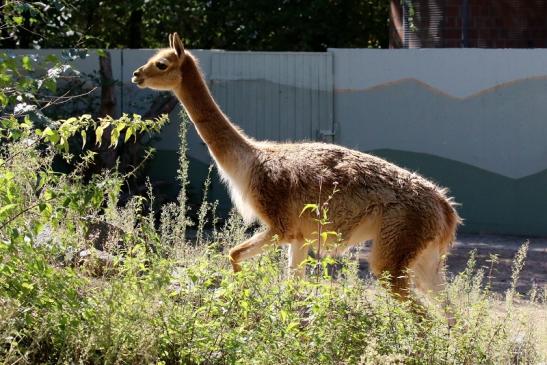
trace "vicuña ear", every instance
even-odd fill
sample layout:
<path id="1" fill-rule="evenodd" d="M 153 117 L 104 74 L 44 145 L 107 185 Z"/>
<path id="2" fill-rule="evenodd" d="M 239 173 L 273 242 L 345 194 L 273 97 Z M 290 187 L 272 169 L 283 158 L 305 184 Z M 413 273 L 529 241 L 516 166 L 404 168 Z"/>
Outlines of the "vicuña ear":
<path id="1" fill-rule="evenodd" d="M 168 35 L 169 43 L 169 48 L 172 48 L 170 49 L 174 48 L 173 45 L 173 38 L 172 34 L 170 34 Z"/>
<path id="2" fill-rule="evenodd" d="M 177 33 L 173 33 L 172 38 L 173 48 L 175 49 L 176 53 L 179 58 L 183 56 L 184 54 L 184 47 L 182 41 Z"/>

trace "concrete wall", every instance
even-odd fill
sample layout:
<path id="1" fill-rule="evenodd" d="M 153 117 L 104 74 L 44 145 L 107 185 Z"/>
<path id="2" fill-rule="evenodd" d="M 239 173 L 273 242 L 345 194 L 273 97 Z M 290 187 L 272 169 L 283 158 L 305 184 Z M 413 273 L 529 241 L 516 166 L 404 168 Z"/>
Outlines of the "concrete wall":
<path id="1" fill-rule="evenodd" d="M 267 53 L 255 52 L 193 51 L 198 58 L 214 97 L 229 117 L 250 135 L 258 139 L 283 140 L 333 140 L 330 132 L 335 131 L 334 143 L 373 153 L 420 173 L 450 189 L 456 200 L 463 205 L 458 209 L 465 220 L 464 231 L 547 236 L 547 50 L 414 49 L 409 50 L 330 49 L 324 53 Z M 145 112 L 158 92 L 138 89 L 130 83 L 131 73 L 153 54 L 154 50 L 113 50 L 112 54 L 114 77 L 120 80 L 117 95 L 120 112 Z M 165 194 L 175 194 L 176 188 L 179 110 L 175 110 L 155 146 L 159 151 L 148 172 L 155 179 L 167 182 Z M 207 149 L 191 127 L 189 138 L 192 192 L 199 199 L 202 181 L 211 162 Z M 212 188 L 212 196 L 221 200 L 221 208 L 226 211 L 230 205 L 224 187 L 215 181 Z M 86 72 L 98 69 L 97 56 L 93 55 L 75 66 Z M 61 52 L 46 50 L 39 53 Z"/>

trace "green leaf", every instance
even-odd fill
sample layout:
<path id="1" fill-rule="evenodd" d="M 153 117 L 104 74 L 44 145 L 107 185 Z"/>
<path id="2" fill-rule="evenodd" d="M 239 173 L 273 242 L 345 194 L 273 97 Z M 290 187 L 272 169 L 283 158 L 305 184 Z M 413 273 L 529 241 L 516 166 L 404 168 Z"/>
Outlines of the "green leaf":
<path id="1" fill-rule="evenodd" d="M 7 106 L 8 102 L 9 101 L 7 96 L 1 91 L 0 92 L 0 106 L 4 107 Z"/>
<path id="2" fill-rule="evenodd" d="M 55 63 L 59 62 L 59 58 L 58 56 L 53 54 L 50 54 L 45 57 L 45 61 L 49 63 Z"/>
<path id="3" fill-rule="evenodd" d="M 321 234 L 321 238 L 323 242 L 327 242 L 326 241 L 328 237 L 328 233 L 326 232 L 322 232 Z"/>
<path id="4" fill-rule="evenodd" d="M 60 136 L 58 132 L 58 131 L 50 129 L 52 128 L 47 127 L 42 133 L 42 135 L 46 141 L 48 141 L 55 145 L 60 140 Z"/>
<path id="5" fill-rule="evenodd" d="M 6 215 L 6 216 L 17 207 L 17 204 L 11 203 L 13 204 L 8 204 L 0 208 L 0 217 Z"/>
<path id="6" fill-rule="evenodd" d="M 29 290 L 29 291 L 33 289 L 34 289 L 34 287 L 32 283 L 23 282 L 21 286 L 25 289 Z"/>
<path id="7" fill-rule="evenodd" d="M 100 126 L 95 130 L 96 137 L 96 141 L 95 143 L 99 146 L 101 146 L 102 142 L 102 137 L 104 132 L 104 128 L 106 127 Z"/>
<path id="8" fill-rule="evenodd" d="M 56 80 L 52 78 L 47 78 L 43 81 L 42 86 L 44 87 L 48 90 L 54 93 L 55 92 L 56 92 L 57 87 Z"/>
<path id="9" fill-rule="evenodd" d="M 118 130 L 118 132 L 121 132 L 127 125 L 126 123 L 122 122 L 118 124 L 117 123 L 116 130 Z"/>
<path id="10" fill-rule="evenodd" d="M 28 71 L 32 71 L 32 67 L 31 60 L 29 56 L 26 55 L 22 57 L 22 63 L 23 69 L 27 70 Z"/>
<path id="11" fill-rule="evenodd" d="M 51 215 L 53 211 L 53 206 L 49 203 L 40 203 L 39 205 L 39 209 L 43 216 L 47 218 L 49 218 Z"/>
<path id="12" fill-rule="evenodd" d="M 318 209 L 318 205 L 316 204 L 306 204 L 300 214 L 301 217 L 303 213 L 308 210 L 315 211 L 319 210 Z"/>
<path id="13" fill-rule="evenodd" d="M 23 23 L 24 19 L 22 16 L 16 16 L 11 19 L 18 25 L 21 25 Z"/>
<path id="14" fill-rule="evenodd" d="M 280 312 L 280 317 L 281 321 L 285 323 L 286 321 L 287 323 L 288 317 L 288 312 L 286 310 L 282 309 Z"/>
<path id="15" fill-rule="evenodd" d="M 329 236 L 334 236 L 336 237 L 338 235 L 337 232 L 331 231 L 325 231 L 320 234 L 322 235 L 320 235 L 323 242 L 326 242 Z"/>
<path id="16" fill-rule="evenodd" d="M 116 147 L 118 143 L 120 132 L 117 127 L 116 129 L 112 129 L 111 134 L 110 141 L 111 139 L 110 147 Z"/>
<path id="17" fill-rule="evenodd" d="M 127 142 L 131 136 L 134 132 L 134 131 L 133 127 L 128 127 L 126 131 L 124 142 Z M 135 135 L 135 139 L 136 141 L 136 137 Z"/>
<path id="18" fill-rule="evenodd" d="M 286 329 L 286 332 L 290 332 L 292 331 L 300 325 L 298 322 L 293 322 L 289 323 L 289 324 Z"/>
<path id="19" fill-rule="evenodd" d="M 85 130 L 82 130 L 80 133 L 82 137 L 82 149 L 84 148 L 86 144 L 87 134 Z"/>

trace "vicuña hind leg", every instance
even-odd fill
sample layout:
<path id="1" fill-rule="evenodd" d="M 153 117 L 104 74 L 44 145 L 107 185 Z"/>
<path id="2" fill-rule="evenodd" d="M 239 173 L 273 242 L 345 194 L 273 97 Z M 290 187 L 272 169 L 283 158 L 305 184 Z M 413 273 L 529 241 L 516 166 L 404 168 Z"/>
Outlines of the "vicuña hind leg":
<path id="1" fill-rule="evenodd" d="M 445 280 L 443 271 L 441 254 L 438 246 L 435 242 L 431 242 L 425 249 L 421 251 L 412 263 L 410 267 L 413 275 L 413 280 L 417 288 L 426 294 L 435 295 L 442 291 L 445 287 Z"/>
<path id="2" fill-rule="evenodd" d="M 372 273 L 379 278 L 385 273 L 389 274 L 387 285 L 390 290 L 400 299 L 406 299 L 409 295 L 409 279 L 406 271 L 406 261 L 404 257 L 393 252 L 386 250 L 382 247 L 378 247 L 382 244 L 377 240 L 373 245 L 371 253 L 368 260 Z"/>
<path id="3" fill-rule="evenodd" d="M 409 297 L 409 278 L 406 271 L 410 262 L 414 259 L 419 248 L 419 241 L 412 229 L 408 229 L 408 222 L 405 216 L 400 216 L 396 213 L 384 217 L 378 235 L 374 241 L 368 261 L 372 272 L 375 276 L 379 277 L 386 272 L 389 274 L 389 287 L 394 294 L 401 299 L 405 299 Z"/>
<path id="4" fill-rule="evenodd" d="M 241 270 L 241 261 L 255 256 L 259 254 L 263 251 L 266 244 L 270 243 L 274 234 L 270 229 L 265 230 L 265 231 L 257 233 L 247 240 L 242 243 L 237 245 L 230 250 L 229 254 L 231 262 L 234 272 L 237 272 Z"/>
<path id="5" fill-rule="evenodd" d="M 411 269 L 414 283 L 419 290 L 427 294 L 435 300 L 439 301 L 443 307 L 444 312 L 449 324 L 454 325 L 454 318 L 453 309 L 446 293 L 442 292 L 446 289 L 446 281 L 444 267 L 444 258 L 439 245 L 435 242 L 430 242 L 428 246 L 418 255 L 411 265 Z"/>

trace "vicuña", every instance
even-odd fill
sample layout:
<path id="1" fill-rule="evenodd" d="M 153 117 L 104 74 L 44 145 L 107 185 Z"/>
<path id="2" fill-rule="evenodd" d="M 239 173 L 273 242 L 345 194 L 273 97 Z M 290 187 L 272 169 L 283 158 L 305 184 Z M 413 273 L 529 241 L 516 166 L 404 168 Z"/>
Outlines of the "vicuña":
<path id="1" fill-rule="evenodd" d="M 306 240 L 316 236 L 318 227 L 313 214 L 301 214 L 304 206 L 317 201 L 322 194 L 324 198 L 337 187 L 337 191 L 329 201 L 329 224 L 326 229 L 340 233 L 342 247 L 359 244 L 369 240 L 373 242 L 368 260 L 372 271 L 376 276 L 388 271 L 391 290 L 405 298 L 412 282 L 423 291 L 438 292 L 445 284 L 443 258 L 452 243 L 460 219 L 446 191 L 424 178 L 377 157 L 332 144 L 307 142 L 299 143 L 278 143 L 267 141 L 257 141 L 247 136 L 230 121 L 215 102 L 207 86 L 196 59 L 191 53 L 185 50 L 178 33 L 169 36 L 170 47 L 160 51 L 134 72 L 132 82 L 143 88 L 173 91 L 183 105 L 214 159 L 223 178 L 229 187 L 233 202 L 246 221 L 258 220 L 268 228 L 230 249 L 231 264 L 236 272 L 241 270 L 241 262 L 260 253 L 275 235 L 279 243 L 289 245 L 289 270 L 299 276 L 303 271 L 301 264 L 309 255 Z"/>

